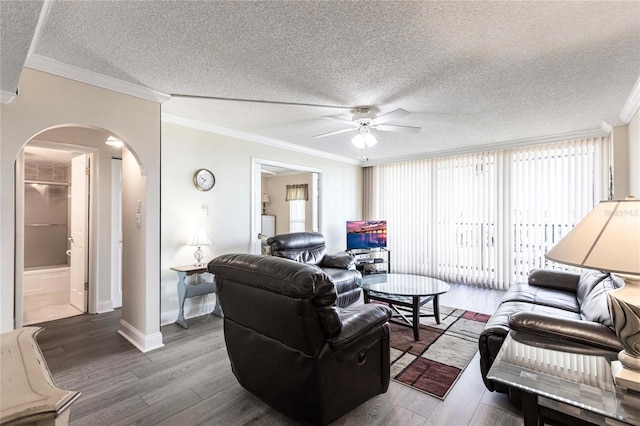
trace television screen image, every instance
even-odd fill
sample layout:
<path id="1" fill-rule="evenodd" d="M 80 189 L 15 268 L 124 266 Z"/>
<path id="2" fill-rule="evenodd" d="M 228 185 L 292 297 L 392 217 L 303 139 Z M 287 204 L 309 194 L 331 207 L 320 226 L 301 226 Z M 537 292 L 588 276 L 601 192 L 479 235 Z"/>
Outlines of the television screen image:
<path id="1" fill-rule="evenodd" d="M 387 244 L 387 222 L 382 220 L 377 221 L 347 221 L 347 250 L 355 250 L 379 248 L 386 248 Z"/>

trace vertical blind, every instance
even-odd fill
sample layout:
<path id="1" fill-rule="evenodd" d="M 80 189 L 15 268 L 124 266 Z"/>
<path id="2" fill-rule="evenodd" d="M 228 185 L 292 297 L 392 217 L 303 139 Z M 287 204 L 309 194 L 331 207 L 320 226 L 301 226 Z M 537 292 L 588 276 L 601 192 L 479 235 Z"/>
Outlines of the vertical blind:
<path id="1" fill-rule="evenodd" d="M 389 225 L 388 244 L 394 251 L 394 269 L 399 272 L 427 275 L 453 282 L 459 282 L 504 289 L 515 280 L 525 280 L 530 269 L 542 267 L 567 267 L 548 263 L 543 255 L 607 195 L 609 159 L 609 137 L 601 137 L 505 150 L 412 161 L 364 168 L 364 213 L 368 220 L 387 220 Z"/>

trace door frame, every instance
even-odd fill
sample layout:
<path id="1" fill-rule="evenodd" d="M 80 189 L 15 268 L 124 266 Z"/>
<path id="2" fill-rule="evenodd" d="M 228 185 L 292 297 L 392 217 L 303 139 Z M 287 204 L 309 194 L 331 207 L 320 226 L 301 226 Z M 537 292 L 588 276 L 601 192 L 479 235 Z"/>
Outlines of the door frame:
<path id="1" fill-rule="evenodd" d="M 111 162 L 111 257 L 111 295 L 112 305 L 113 309 L 122 307 L 122 250 L 123 246 L 122 223 L 122 158 L 111 157 Z"/>
<path id="2" fill-rule="evenodd" d="M 322 232 L 323 216 L 322 211 L 323 189 L 323 170 L 317 168 L 295 164 L 259 158 L 255 157 L 251 157 L 251 179 L 250 202 L 250 230 L 249 253 L 256 254 L 260 254 L 261 250 L 258 236 L 261 229 L 261 214 L 262 210 L 261 199 L 261 193 L 262 166 L 267 165 L 285 168 L 295 171 L 317 173 L 317 192 L 318 196 L 315 211 L 317 215 L 317 226 L 318 232 Z"/>
<path id="3" fill-rule="evenodd" d="M 89 207 L 89 174 L 92 165 L 89 155 L 82 153 L 71 158 L 71 189 L 68 239 L 71 241 L 70 276 L 69 288 L 71 305 L 83 312 L 87 312 L 88 300 L 88 289 L 89 277 L 88 264 L 89 240 L 88 235 Z M 81 236 L 80 242 L 82 250 L 78 250 L 79 245 L 76 239 Z M 82 198 L 81 203 L 74 197 Z M 76 225 L 80 223 L 80 228 Z"/>
<path id="4" fill-rule="evenodd" d="M 41 140 L 36 138 L 28 141 L 20 150 L 16 158 L 14 171 L 16 200 L 15 201 L 15 259 L 14 270 L 15 280 L 14 303 L 15 309 L 14 316 L 16 329 L 23 326 L 24 318 L 24 232 L 19 230 L 24 230 L 24 195 L 19 195 L 24 193 L 24 147 L 28 145 L 61 150 L 80 152 L 86 154 L 92 167 L 90 167 L 88 192 L 89 196 L 88 206 L 89 218 L 87 225 L 88 235 L 88 252 L 89 260 L 87 272 L 89 279 L 87 298 L 87 313 L 97 313 L 97 293 L 94 280 L 96 263 L 94 245 L 96 233 L 94 222 L 94 201 L 97 197 L 95 179 L 96 173 L 95 169 L 97 148 L 60 142 Z"/>

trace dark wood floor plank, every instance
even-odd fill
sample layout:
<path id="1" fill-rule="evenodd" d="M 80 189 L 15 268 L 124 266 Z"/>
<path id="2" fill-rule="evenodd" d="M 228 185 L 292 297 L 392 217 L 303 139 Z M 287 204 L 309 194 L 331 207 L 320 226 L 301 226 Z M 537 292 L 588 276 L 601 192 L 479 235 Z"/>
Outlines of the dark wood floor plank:
<path id="1" fill-rule="evenodd" d="M 72 425 L 85 426 L 109 426 L 120 419 L 128 416 L 132 414 L 148 408 L 148 406 L 137 394 L 131 397 L 117 402 L 99 410 L 88 413 L 84 416 L 74 420 Z"/>
<path id="2" fill-rule="evenodd" d="M 225 391 L 228 387 L 237 385 L 237 381 L 229 365 L 229 368 L 214 371 L 214 375 L 203 380 L 192 388 L 196 393 L 204 399 L 210 398 L 220 392 Z"/>
<path id="3" fill-rule="evenodd" d="M 57 368 L 54 377 L 58 377 L 61 383 L 66 382 L 74 383 L 89 379 L 92 380 L 99 380 L 102 378 L 111 376 L 114 371 L 120 372 L 125 371 L 129 371 L 137 367 L 149 364 L 150 362 L 145 356 L 136 349 L 132 349 L 125 352 L 114 354 L 105 354 L 100 358 L 88 360 L 78 355 L 77 362 L 72 366 L 65 369 Z"/>
<path id="4" fill-rule="evenodd" d="M 152 405 L 111 423 L 111 426 L 123 426 L 130 425 L 151 426 L 156 425 L 182 411 L 188 410 L 194 405 L 199 403 L 203 400 L 189 388 L 181 392 L 175 393 L 170 399 L 164 400 L 160 403 Z"/>
<path id="5" fill-rule="evenodd" d="M 197 425 L 206 422 L 205 424 L 223 424 L 212 421 L 219 413 L 221 414 L 236 403 L 244 399 L 255 398 L 242 388 L 239 384 L 235 383 L 234 385 L 227 388 L 225 392 L 221 392 L 208 399 L 202 401 L 186 410 L 177 413 L 173 416 L 157 424 L 160 426 L 188 425 Z"/>
<path id="6" fill-rule="evenodd" d="M 122 371 L 114 371 L 109 375 L 102 374 L 94 376 L 89 376 L 85 379 L 79 378 L 72 381 L 57 381 L 57 385 L 65 389 L 77 389 L 82 388 L 82 395 L 76 404 L 81 404 L 85 401 L 111 391 L 124 388 L 133 384 L 139 380 L 129 369 Z"/>

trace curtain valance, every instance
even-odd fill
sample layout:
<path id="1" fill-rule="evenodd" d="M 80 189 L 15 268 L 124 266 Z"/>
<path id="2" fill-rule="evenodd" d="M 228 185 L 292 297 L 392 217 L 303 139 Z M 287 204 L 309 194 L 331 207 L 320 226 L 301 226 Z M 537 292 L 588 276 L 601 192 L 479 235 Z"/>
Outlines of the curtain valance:
<path id="1" fill-rule="evenodd" d="M 308 184 L 296 184 L 294 185 L 286 185 L 286 201 L 299 200 L 303 200 L 308 201 Z"/>

